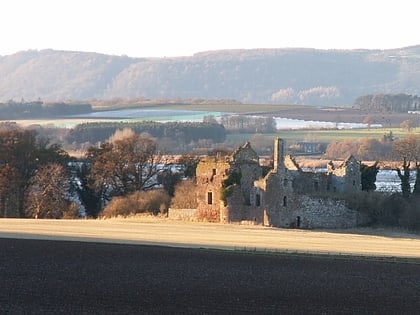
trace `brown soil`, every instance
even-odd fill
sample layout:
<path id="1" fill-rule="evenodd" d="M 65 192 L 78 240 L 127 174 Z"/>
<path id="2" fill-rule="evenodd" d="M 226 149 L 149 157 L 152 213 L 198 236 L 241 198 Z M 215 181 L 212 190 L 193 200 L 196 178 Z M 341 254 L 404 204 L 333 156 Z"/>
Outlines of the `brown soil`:
<path id="1" fill-rule="evenodd" d="M 419 290 L 420 286 L 420 264 L 403 262 L 367 259 L 360 260 L 343 258 L 275 255 L 198 249 L 189 249 L 132 245 L 55 241 L 0 239 L 0 278 L 1 282 L 0 299 L 0 313 L 5 314 L 222 314 L 241 314 L 245 313 L 274 314 L 415 314 L 420 308 Z"/>

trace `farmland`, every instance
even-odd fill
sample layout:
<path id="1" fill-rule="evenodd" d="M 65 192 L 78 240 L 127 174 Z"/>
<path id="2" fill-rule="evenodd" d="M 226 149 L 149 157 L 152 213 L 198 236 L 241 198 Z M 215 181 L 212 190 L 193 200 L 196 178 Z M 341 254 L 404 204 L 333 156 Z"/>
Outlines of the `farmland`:
<path id="1" fill-rule="evenodd" d="M 326 231 L 287 230 L 256 226 L 196 223 L 181 222 L 150 217 L 130 219 L 92 220 L 41 220 L 19 219 L 0 219 L 0 236 L 7 237 L 53 239 L 137 244 L 163 245 L 181 247 L 235 249 L 243 249 L 273 252 L 302 253 L 391 257 L 407 257 L 420 258 L 420 238 L 416 235 L 400 233 L 395 233 L 376 231 L 380 235 L 364 234 L 358 234 L 351 230 L 342 232 Z"/>
<path id="2" fill-rule="evenodd" d="M 150 105 L 138 104 L 128 108 L 107 107 L 106 109 L 94 107 L 97 111 L 90 114 L 73 117 L 63 117 L 55 119 L 20 120 L 16 121 L 23 126 L 37 126 L 71 128 L 78 124 L 90 122 L 109 121 L 129 121 L 133 122 L 146 120 L 151 121 L 171 121 L 175 120 L 190 121 L 201 121 L 203 117 L 211 115 L 217 118 L 225 114 L 262 115 L 268 115 L 280 119 L 288 119 L 304 121 L 303 126 L 301 122 L 298 128 L 283 126 L 281 120 L 277 123 L 279 129 L 277 134 L 265 134 L 261 137 L 271 139 L 275 136 L 279 136 L 290 143 L 307 140 L 326 142 L 337 141 L 345 139 L 358 139 L 367 137 L 380 138 L 391 132 L 396 137 L 401 137 L 407 134 L 407 130 L 401 129 L 400 124 L 405 120 L 412 120 L 414 128 L 420 125 L 420 115 L 397 113 L 367 113 L 351 107 L 338 108 L 328 107 L 320 107 L 297 105 L 251 104 L 156 104 Z M 348 128 L 344 129 L 334 128 L 334 124 L 344 123 L 361 125 L 366 116 L 370 117 L 374 126 L 381 126 L 374 128 Z M 250 140 L 255 134 L 232 133 L 227 136 L 227 143 L 236 143 Z M 323 127 L 318 122 L 328 123 L 329 127 Z"/>
<path id="3" fill-rule="evenodd" d="M 288 143 L 292 143 L 296 141 L 318 141 L 323 142 L 340 141 L 346 139 L 351 139 L 372 138 L 381 139 L 384 135 L 388 135 L 390 131 L 396 137 L 403 137 L 408 133 L 400 128 L 378 128 L 376 129 L 344 129 L 340 130 L 332 129 L 310 129 L 288 130 L 280 130 L 274 134 L 268 134 L 258 135 L 259 138 L 268 139 L 270 141 L 275 137 L 279 137 L 283 139 Z M 237 133 L 227 135 L 227 142 L 235 142 L 246 141 L 253 138 L 255 134 L 242 134 Z"/>
<path id="4" fill-rule="evenodd" d="M 418 296 L 420 239 L 407 233 L 369 231 L 372 235 L 351 232 L 283 230 L 250 226 L 238 226 L 214 224 L 195 224 L 150 220 L 85 220 L 81 221 L 5 219 L 0 221 L 0 246 L 2 253 L 0 260 L 2 287 L 0 294 L 0 313 L 31 313 L 54 314 L 58 313 L 145 314 L 252 313 L 267 314 L 282 313 L 305 314 L 355 314 L 405 314 L 416 313 L 420 306 Z"/>

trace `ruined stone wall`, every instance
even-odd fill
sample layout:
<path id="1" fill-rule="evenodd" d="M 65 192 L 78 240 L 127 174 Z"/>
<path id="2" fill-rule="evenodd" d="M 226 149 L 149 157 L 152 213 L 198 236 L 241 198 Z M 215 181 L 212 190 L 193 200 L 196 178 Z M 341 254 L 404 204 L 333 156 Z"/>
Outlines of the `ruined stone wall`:
<path id="1" fill-rule="evenodd" d="M 361 191 L 361 179 L 360 164 L 354 157 L 350 157 L 342 163 L 339 167 L 334 169 L 330 166 L 328 170 L 328 174 L 331 178 L 331 190 L 335 192 L 346 192 Z"/>
<path id="2" fill-rule="evenodd" d="M 262 207 L 266 213 L 263 223 L 268 226 L 278 226 L 280 218 L 279 219 L 280 212 L 284 209 L 283 203 L 287 193 L 286 192 L 292 191 L 292 180 L 291 180 L 279 174 L 284 172 L 277 171 L 279 172 L 271 171 L 273 172 L 268 173 L 264 180 L 254 182 L 258 189 L 254 193 L 261 193 L 260 202 Z"/>
<path id="3" fill-rule="evenodd" d="M 267 215 L 269 218 L 269 226 L 288 228 L 346 228 L 355 227 L 366 222 L 366 219 L 359 212 L 347 208 L 344 201 L 322 197 L 311 197 L 307 195 L 289 194 L 272 196 L 266 206 Z M 287 202 L 284 203 L 283 197 L 287 197 Z"/>
<path id="4" fill-rule="evenodd" d="M 250 205 L 250 201 L 251 189 L 252 191 L 254 185 L 254 181 L 261 178 L 262 174 L 262 169 L 259 164 L 255 163 L 243 163 L 237 166 L 240 170 L 241 177 L 241 181 L 240 183 L 242 191 L 244 198 L 244 204 L 249 205 Z"/>
<path id="5" fill-rule="evenodd" d="M 263 224 L 263 207 L 258 207 L 254 205 L 247 205 L 245 204 L 241 188 L 239 186 L 235 186 L 230 195 L 227 199 L 228 201 L 227 205 L 224 211 L 222 209 L 221 221 L 225 223 L 240 223 L 245 221 L 250 222 L 254 224 Z"/>
<path id="6" fill-rule="evenodd" d="M 168 211 L 168 218 L 172 220 L 195 221 L 197 220 L 197 209 L 183 209 L 169 208 Z"/>
<path id="7" fill-rule="evenodd" d="M 266 211 L 265 200 L 266 191 L 267 187 L 267 182 L 266 178 L 270 177 L 270 175 L 275 171 L 270 171 L 266 176 L 266 177 L 255 181 L 254 186 L 251 192 L 250 200 L 251 206 L 255 207 L 256 209 L 260 210 L 262 216 L 261 221 L 262 224 L 268 226 L 270 225 L 269 220 L 269 218 Z"/>
<path id="8" fill-rule="evenodd" d="M 224 159 L 213 158 L 215 159 L 209 159 L 200 162 L 197 166 L 196 173 L 197 187 L 196 191 L 197 197 L 197 215 L 200 220 L 213 221 L 220 222 L 220 207 L 223 206 L 221 191 L 223 181 L 227 178 L 231 168 L 230 164 Z"/>
<path id="9" fill-rule="evenodd" d="M 298 197 L 295 205 L 291 205 L 291 210 L 285 214 L 284 220 L 289 220 L 289 227 L 295 227 L 299 224 L 301 228 L 349 228 L 358 226 L 362 224 L 366 223 L 367 218 L 357 211 L 347 208 L 343 200 L 339 200 L 327 198 L 315 198 L 304 195 Z"/>
<path id="10" fill-rule="evenodd" d="M 289 170 L 293 170 L 295 171 L 300 170 L 300 168 L 296 161 L 293 159 L 291 155 L 286 155 L 284 158 L 283 163 L 285 168 Z"/>
<path id="11" fill-rule="evenodd" d="M 294 179 L 293 184 L 293 188 L 296 193 L 304 194 L 305 193 L 324 193 L 330 190 L 330 182 L 329 184 L 330 178 L 324 173 L 318 173 L 300 172 Z"/>
<path id="12" fill-rule="evenodd" d="M 221 208 L 220 217 L 220 222 L 224 223 L 228 223 L 240 221 L 242 218 L 241 207 L 244 203 L 244 199 L 241 188 L 240 186 L 235 184 L 229 188 L 226 198 L 226 204 Z"/>
<path id="13" fill-rule="evenodd" d="M 263 221 L 264 225 L 287 228 L 344 228 L 353 227 L 362 223 L 361 215 L 357 212 L 347 208 L 342 200 L 331 199 L 326 196 L 312 197 L 308 194 L 315 192 L 321 193 L 326 190 L 328 179 L 327 174 L 314 174 L 312 173 L 304 174 L 300 171 L 291 171 L 287 170 L 269 173 L 263 180 L 254 182 L 256 187 L 254 194 L 260 193 L 263 195 L 261 199 L 263 209 Z M 314 181 L 319 181 L 318 185 L 314 185 Z"/>
<path id="14" fill-rule="evenodd" d="M 259 161 L 259 157 L 257 153 L 252 149 L 249 142 L 246 142 L 244 146 L 240 147 L 233 153 L 231 157 L 231 161 L 235 163 L 244 163 L 242 162 L 248 163 L 252 162 L 254 163 L 258 163 Z"/>
<path id="15" fill-rule="evenodd" d="M 343 201 L 327 198 L 326 193 L 353 191 L 361 190 L 361 180 L 359 164 L 354 158 L 350 158 L 337 168 L 330 164 L 327 173 L 318 173 L 304 172 L 291 156 L 284 156 L 282 139 L 275 139 L 274 168 L 263 179 L 261 167 L 258 162 L 258 156 L 248 143 L 236 150 L 232 156 L 223 158 L 209 158 L 199 163 L 196 170 L 197 184 L 197 209 L 196 216 L 198 220 L 232 223 L 245 221 L 278 227 L 321 228 L 329 228 L 352 227 L 361 224 L 361 216 L 358 212 L 348 209 Z M 240 174 L 240 183 L 232 177 L 229 181 L 234 181 L 227 189 L 223 187 L 223 183 L 232 174 Z"/>

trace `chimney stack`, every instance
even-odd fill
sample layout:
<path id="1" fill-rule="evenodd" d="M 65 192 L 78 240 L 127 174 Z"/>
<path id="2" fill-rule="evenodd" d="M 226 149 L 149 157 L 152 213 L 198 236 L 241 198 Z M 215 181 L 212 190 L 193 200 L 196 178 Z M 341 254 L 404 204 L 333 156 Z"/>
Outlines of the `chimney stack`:
<path id="1" fill-rule="evenodd" d="M 274 171 L 278 171 L 280 167 L 283 167 L 284 155 L 284 141 L 281 139 L 277 137 L 274 140 L 274 147 L 273 151 L 274 156 L 273 157 L 274 167 Z"/>

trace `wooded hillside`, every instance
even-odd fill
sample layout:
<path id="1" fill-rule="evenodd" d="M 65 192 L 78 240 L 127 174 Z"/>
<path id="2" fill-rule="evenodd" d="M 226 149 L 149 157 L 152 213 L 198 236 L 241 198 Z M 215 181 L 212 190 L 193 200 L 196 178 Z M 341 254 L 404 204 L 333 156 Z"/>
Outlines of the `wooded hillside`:
<path id="1" fill-rule="evenodd" d="M 30 101 L 40 99 L 47 101 L 86 100 L 120 98 L 159 99 L 189 99 L 194 98 L 217 99 L 231 99 L 246 103 L 276 103 L 322 105 L 351 105 L 360 95 L 375 94 L 401 94 L 420 95 L 420 46 L 406 48 L 389 50 L 336 50 L 288 49 L 225 50 L 199 53 L 189 57 L 167 58 L 133 58 L 125 56 L 111 56 L 93 53 L 48 50 L 20 52 L 12 55 L 0 57 L 0 102 L 25 99 Z"/>

